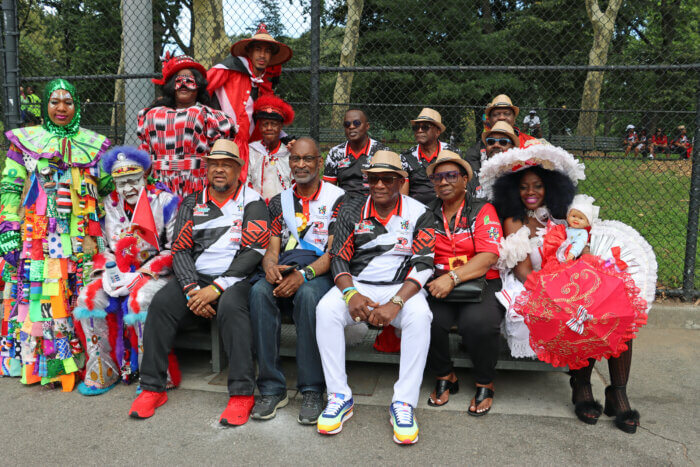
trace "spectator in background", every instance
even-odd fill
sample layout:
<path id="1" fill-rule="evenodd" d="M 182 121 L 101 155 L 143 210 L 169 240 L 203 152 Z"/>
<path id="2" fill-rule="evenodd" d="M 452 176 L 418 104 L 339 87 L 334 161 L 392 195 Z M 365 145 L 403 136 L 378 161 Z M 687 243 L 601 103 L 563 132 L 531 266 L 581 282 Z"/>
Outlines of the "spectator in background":
<path id="1" fill-rule="evenodd" d="M 637 144 L 634 149 L 635 155 L 646 152 L 648 149 L 648 138 L 646 129 L 642 129 L 639 135 Z"/>
<path id="2" fill-rule="evenodd" d="M 542 138 L 541 126 L 541 122 L 539 116 L 537 116 L 535 109 L 531 109 L 528 116 L 526 116 L 523 121 L 523 125 L 529 135 L 538 138 Z"/>
<path id="3" fill-rule="evenodd" d="M 667 136 L 663 132 L 662 128 L 658 127 L 655 133 L 652 137 L 649 147 L 650 154 L 649 155 L 649 159 L 654 159 L 655 151 L 660 149 L 667 154 L 670 154 L 670 149 Z"/>
<path id="4" fill-rule="evenodd" d="M 24 88 L 20 87 L 20 106 L 22 121 L 26 127 L 40 124 L 41 120 L 39 116 L 41 112 L 41 100 L 35 93 L 33 86 L 29 85 Z"/>
<path id="5" fill-rule="evenodd" d="M 498 153 L 506 151 L 514 147 L 518 147 L 519 141 L 518 137 L 515 133 L 513 127 L 503 121 L 499 121 L 490 129 L 482 133 L 482 144 L 485 146 L 487 159 Z M 473 177 L 470 177 L 467 188 L 468 191 L 472 197 L 481 198 L 482 196 L 478 174 L 475 173 Z"/>
<path id="6" fill-rule="evenodd" d="M 626 128 L 626 134 L 625 138 L 623 142 L 623 146 L 625 147 L 625 156 L 627 156 L 631 150 L 635 149 L 635 154 L 637 154 L 636 146 L 638 142 L 638 138 L 637 134 L 635 130 L 635 126 L 630 124 Z"/>
<path id="7" fill-rule="evenodd" d="M 679 136 L 671 142 L 671 151 L 681 155 L 681 159 L 685 157 L 685 158 L 690 159 L 692 152 L 693 147 L 690 140 L 687 135 L 686 126 L 682 125 L 677 128 L 680 132 Z"/>

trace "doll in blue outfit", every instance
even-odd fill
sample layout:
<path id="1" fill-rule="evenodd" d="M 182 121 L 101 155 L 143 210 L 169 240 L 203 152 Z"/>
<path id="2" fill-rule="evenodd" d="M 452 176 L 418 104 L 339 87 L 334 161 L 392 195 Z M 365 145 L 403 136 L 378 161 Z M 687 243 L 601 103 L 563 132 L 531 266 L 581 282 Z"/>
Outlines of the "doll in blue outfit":
<path id="1" fill-rule="evenodd" d="M 597 220 L 600 207 L 593 205 L 595 199 L 587 195 L 580 194 L 575 196 L 568 210 L 567 215 L 566 241 L 561 245 L 557 251 L 557 257 L 560 262 L 570 261 L 579 257 L 585 247 L 588 243 L 591 225 Z"/>

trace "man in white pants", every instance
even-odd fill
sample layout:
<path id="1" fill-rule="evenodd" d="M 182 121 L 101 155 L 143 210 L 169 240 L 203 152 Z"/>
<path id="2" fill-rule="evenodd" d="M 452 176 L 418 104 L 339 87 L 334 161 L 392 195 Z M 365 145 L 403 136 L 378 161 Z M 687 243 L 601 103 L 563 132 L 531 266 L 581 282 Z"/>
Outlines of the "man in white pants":
<path id="1" fill-rule="evenodd" d="M 425 297 L 423 286 L 433 273 L 434 246 L 434 216 L 422 203 L 399 193 L 407 176 L 398 154 L 388 151 L 377 151 L 366 170 L 370 194 L 368 198 L 356 197 L 346 201 L 339 210 L 335 234 L 340 241 L 334 242 L 331 251 L 331 270 L 336 285 L 320 301 L 316 310 L 316 332 L 328 393 L 328 403 L 317 424 L 318 433 L 335 434 L 341 431 L 343 424 L 353 414 L 353 400 L 345 369 L 345 349 L 344 328 L 356 322 L 366 321 L 380 327 L 390 324 L 402 330 L 399 378 L 395 385 L 390 412 L 396 444 L 412 444 L 418 441 L 418 426 L 414 416 L 429 346 L 432 315 Z"/>

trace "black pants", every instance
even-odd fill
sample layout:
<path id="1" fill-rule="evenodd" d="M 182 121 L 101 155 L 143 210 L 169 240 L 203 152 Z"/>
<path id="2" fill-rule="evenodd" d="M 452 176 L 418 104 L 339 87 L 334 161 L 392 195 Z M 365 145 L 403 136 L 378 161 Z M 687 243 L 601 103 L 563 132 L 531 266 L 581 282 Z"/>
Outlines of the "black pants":
<path id="1" fill-rule="evenodd" d="M 174 344 L 179 322 L 191 312 L 187 307 L 187 300 L 178 280 L 174 278 L 156 294 L 149 308 L 144 330 L 143 342 L 144 350 L 140 372 L 141 378 L 141 387 L 145 390 L 160 392 L 165 391 L 167 378 L 168 354 Z M 228 357 L 229 364 L 228 385 L 229 395 L 252 395 L 254 390 L 254 367 L 252 351 L 252 338 L 250 318 L 248 308 L 248 298 L 251 285 L 246 279 L 228 288 L 220 297 L 218 301 L 216 316 L 224 348 Z M 201 281 L 200 286 L 207 286 L 206 281 Z"/>
<path id="2" fill-rule="evenodd" d="M 429 302 L 433 315 L 429 356 L 429 362 L 438 377 L 446 376 L 452 372 L 453 368 L 449 346 L 449 333 L 452 326 L 456 325 L 474 365 L 474 373 L 477 384 L 488 384 L 493 381 L 495 374 L 495 366 L 499 355 L 500 337 L 500 327 L 505 311 L 495 297 L 494 293 L 501 289 L 501 279 L 496 279 L 487 280 L 481 303 L 467 303 L 447 302 L 431 298 Z"/>

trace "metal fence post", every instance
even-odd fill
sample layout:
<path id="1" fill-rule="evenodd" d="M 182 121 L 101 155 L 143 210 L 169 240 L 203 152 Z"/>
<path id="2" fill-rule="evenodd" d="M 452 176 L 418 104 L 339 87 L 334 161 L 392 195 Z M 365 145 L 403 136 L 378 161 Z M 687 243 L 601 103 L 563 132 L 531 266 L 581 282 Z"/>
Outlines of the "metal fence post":
<path id="1" fill-rule="evenodd" d="M 3 28 L 3 58 L 4 78 L 3 82 L 4 92 L 4 121 L 6 130 L 18 128 L 21 124 L 20 105 L 20 95 L 19 90 L 20 82 L 18 45 L 19 47 L 19 32 L 17 22 L 17 7 L 16 0 L 2 0 Z"/>
<path id="2" fill-rule="evenodd" d="M 311 57 L 310 70 L 310 134 L 313 139 L 319 142 L 320 130 L 320 100 L 319 96 L 320 90 L 320 28 L 321 0 L 311 0 L 311 18 L 310 45 L 311 49 L 310 53 Z"/>
<path id="3" fill-rule="evenodd" d="M 690 301 L 693 297 L 698 235 L 700 206 L 700 94 L 700 82 L 699 82 L 697 94 L 697 105 L 695 125 L 695 131 L 691 173 L 691 181 L 689 197 L 689 204 L 684 267 L 683 274 L 683 293 L 686 300 Z"/>

